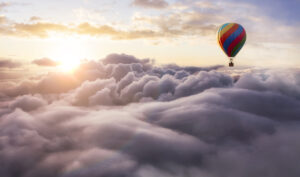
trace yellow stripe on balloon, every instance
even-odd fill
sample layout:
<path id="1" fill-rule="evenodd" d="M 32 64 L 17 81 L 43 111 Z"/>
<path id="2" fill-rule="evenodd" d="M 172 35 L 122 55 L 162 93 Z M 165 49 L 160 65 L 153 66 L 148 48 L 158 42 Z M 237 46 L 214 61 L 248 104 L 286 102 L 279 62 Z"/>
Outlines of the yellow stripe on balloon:
<path id="1" fill-rule="evenodd" d="M 229 24 L 223 28 L 220 32 L 220 33 L 219 37 L 223 36 L 229 29 L 233 27 L 234 23 L 231 23 Z"/>

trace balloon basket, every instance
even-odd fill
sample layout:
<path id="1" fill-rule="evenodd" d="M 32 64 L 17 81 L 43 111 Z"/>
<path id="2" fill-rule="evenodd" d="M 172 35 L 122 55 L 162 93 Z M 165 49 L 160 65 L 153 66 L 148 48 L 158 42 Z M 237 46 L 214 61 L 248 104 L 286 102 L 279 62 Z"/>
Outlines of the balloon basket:
<path id="1" fill-rule="evenodd" d="M 234 67 L 233 58 L 230 58 L 229 67 Z"/>

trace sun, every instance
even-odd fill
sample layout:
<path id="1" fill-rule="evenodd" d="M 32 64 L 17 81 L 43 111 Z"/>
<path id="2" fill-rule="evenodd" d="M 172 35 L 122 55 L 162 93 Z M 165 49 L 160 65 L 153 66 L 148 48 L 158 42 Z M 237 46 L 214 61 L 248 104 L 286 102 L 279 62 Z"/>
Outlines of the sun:
<path id="1" fill-rule="evenodd" d="M 85 49 L 84 45 L 78 40 L 67 38 L 65 40 L 61 39 L 60 41 L 56 43 L 56 45 L 51 53 L 50 57 L 54 60 L 59 63 L 58 68 L 59 69 L 64 72 L 71 72 L 78 68 L 81 62 L 85 57 L 86 50 Z"/>
<path id="2" fill-rule="evenodd" d="M 63 71 L 66 72 L 71 72 L 75 70 L 75 69 L 79 67 L 81 58 L 75 53 L 77 52 L 72 53 L 71 51 L 73 50 L 69 49 L 71 50 L 67 50 L 67 52 L 59 54 L 59 58 L 60 58 L 58 62 L 59 62 L 58 68 Z"/>

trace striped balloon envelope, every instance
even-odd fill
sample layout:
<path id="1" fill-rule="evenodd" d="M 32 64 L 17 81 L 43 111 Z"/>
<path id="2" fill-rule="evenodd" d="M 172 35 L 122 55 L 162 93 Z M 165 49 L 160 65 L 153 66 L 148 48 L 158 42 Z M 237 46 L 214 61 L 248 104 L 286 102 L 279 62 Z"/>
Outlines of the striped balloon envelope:
<path id="1" fill-rule="evenodd" d="M 220 46 L 227 56 L 231 58 L 236 56 L 243 46 L 246 40 L 246 32 L 244 28 L 239 24 L 235 23 L 225 23 L 227 24 L 223 24 L 219 29 L 218 34 L 218 41 Z"/>

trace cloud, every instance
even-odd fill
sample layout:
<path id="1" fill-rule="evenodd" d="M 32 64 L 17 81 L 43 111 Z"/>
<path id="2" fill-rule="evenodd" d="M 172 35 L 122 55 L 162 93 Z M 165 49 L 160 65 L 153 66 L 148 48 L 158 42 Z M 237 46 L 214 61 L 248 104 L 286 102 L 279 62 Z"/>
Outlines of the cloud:
<path id="1" fill-rule="evenodd" d="M 100 20 L 109 23 L 89 23 L 85 21 L 79 22 L 75 24 L 61 23 L 40 20 L 35 16 L 27 22 L 17 22 L 6 17 L 0 17 L 0 31 L 1 35 L 18 37 L 33 37 L 46 38 L 59 33 L 66 35 L 87 35 L 95 37 L 108 37 L 114 40 L 135 40 L 139 39 L 150 40 L 174 40 L 187 37 L 193 40 L 203 36 L 207 40 L 215 40 L 215 34 L 219 26 L 229 21 L 234 21 L 243 25 L 251 38 L 247 41 L 254 46 L 260 45 L 267 46 L 271 43 L 280 43 L 280 47 L 284 48 L 286 43 L 294 46 L 299 43 L 298 33 L 299 23 L 287 23 L 299 18 L 293 13 L 298 11 L 294 9 L 299 4 L 295 2 L 284 3 L 285 5 L 278 1 L 274 7 L 270 8 L 269 3 L 258 2 L 261 6 L 254 6 L 252 2 L 238 2 L 234 0 L 226 2 L 217 0 L 211 1 L 198 1 L 182 0 L 171 3 L 163 0 L 134 0 L 133 4 L 145 7 L 154 8 L 163 8 L 162 13 L 147 14 L 134 12 L 127 24 L 121 24 L 118 22 L 113 22 L 110 18 Z M 282 17 L 275 17 L 274 12 L 278 13 L 278 9 L 282 11 Z M 291 12 L 284 10 L 294 8 Z M 269 29 L 273 29 L 273 33 L 269 33 Z M 281 34 L 287 34 L 278 39 Z M 284 20 L 281 19 L 284 15 Z"/>
<path id="2" fill-rule="evenodd" d="M 28 176 L 32 177 L 45 176 L 125 176 L 132 177 L 155 176 L 208 176 L 212 177 L 225 176 L 241 177 L 254 176 L 278 177 L 283 176 L 298 177 L 300 173 L 298 166 L 300 152 L 298 139 L 300 134 L 299 119 L 300 95 L 299 70 L 251 69 L 237 70 L 239 77 L 234 79 L 226 73 L 235 72 L 219 66 L 209 67 L 185 67 L 173 65 L 156 66 L 151 59 L 141 59 L 125 54 L 112 54 L 98 61 L 85 61 L 74 74 L 54 73 L 29 78 L 24 82 L 6 84 L 4 91 L 0 103 L 0 176 Z"/>
<path id="3" fill-rule="evenodd" d="M 134 0 L 132 4 L 136 6 L 138 6 L 148 8 L 153 8 L 160 9 L 165 8 L 169 5 L 168 4 L 165 0 Z"/>
<path id="4" fill-rule="evenodd" d="M 172 11 L 169 13 L 164 13 L 160 15 L 151 16 L 139 15 L 132 16 L 132 23 L 128 24 L 126 28 L 120 28 L 117 24 L 111 25 L 95 24 L 91 24 L 87 22 L 81 23 L 76 25 L 72 24 L 55 23 L 43 21 L 35 20 L 28 23 L 20 23 L 8 21 L 2 25 L 0 29 L 3 34 L 12 36 L 23 37 L 31 37 L 33 36 L 43 38 L 49 37 L 53 33 L 74 34 L 95 36 L 98 37 L 107 36 L 115 40 L 153 39 L 170 38 L 176 38 L 184 36 L 190 36 L 199 35 L 208 36 L 214 34 L 217 29 L 217 25 L 221 18 L 220 16 L 209 13 L 192 10 L 190 12 Z M 36 20 L 36 17 L 32 18 Z"/>
<path id="5" fill-rule="evenodd" d="M 31 62 L 34 64 L 41 66 L 55 66 L 59 65 L 59 63 L 48 58 L 40 58 L 42 59 L 37 59 Z"/>
<path id="6" fill-rule="evenodd" d="M 7 22 L 7 18 L 4 16 L 0 16 L 0 24 L 3 24 Z"/>
<path id="7" fill-rule="evenodd" d="M 15 68 L 21 66 L 21 63 L 16 62 L 10 59 L 2 58 L 0 58 L 0 68 Z"/>
<path id="8" fill-rule="evenodd" d="M 30 16 L 30 21 L 38 21 L 42 20 L 42 18 L 37 16 L 32 16 L 31 18 Z"/>
<path id="9" fill-rule="evenodd" d="M 121 63 L 123 64 L 140 63 L 148 63 L 149 61 L 149 59 L 140 60 L 134 57 L 134 56 L 123 54 L 120 55 L 116 54 L 112 54 L 108 55 L 104 60 L 102 60 L 104 64 L 117 64 Z"/>
<path id="10" fill-rule="evenodd" d="M 259 73 L 249 74 L 244 75 L 236 84 L 235 86 L 239 88 L 247 88 L 252 90 L 265 91 L 273 91 L 289 96 L 297 98 L 299 98 L 300 92 L 300 87 L 299 72 L 293 71 L 295 72 L 288 72 L 284 70 L 276 69 L 273 70 Z"/>
<path id="11" fill-rule="evenodd" d="M 1 2 L 0 5 L 0 11 L 4 9 L 6 7 L 10 5 L 10 4 L 5 2 Z"/>
<path id="12" fill-rule="evenodd" d="M 9 107 L 12 109 L 19 108 L 25 111 L 30 111 L 39 108 L 39 107 L 47 105 L 46 100 L 45 102 L 42 98 L 26 95 L 18 97 L 14 100 L 14 101 L 10 103 Z"/>
<path id="13" fill-rule="evenodd" d="M 1 81 L 10 80 L 17 80 L 21 79 L 25 77 L 26 79 L 27 75 L 21 74 L 18 70 L 14 71 L 10 71 L 10 68 L 9 70 L 5 69 L 6 70 L 0 70 L 0 79 Z"/>
<path id="14" fill-rule="evenodd" d="M 26 94 L 31 94 L 40 93 L 44 94 L 61 93 L 68 91 L 72 89 L 73 89 L 80 84 L 80 81 L 72 75 L 65 73 L 48 73 L 48 74 L 40 76 L 39 75 L 37 80 L 33 79 L 24 79 L 17 83 L 12 82 L 9 86 L 5 87 L 0 87 L 1 92 L 5 95 L 11 97 L 13 97 Z M 2 84 L 1 82 L 0 85 Z"/>
<path id="15" fill-rule="evenodd" d="M 153 60 L 147 59 L 139 59 L 133 56 L 122 54 L 111 54 L 98 62 L 90 61 L 82 63 L 78 70 L 75 71 L 74 74 L 66 73 L 55 73 L 55 72 L 40 76 L 36 79 L 32 80 L 24 80 L 19 83 L 15 83 L 10 87 L 0 87 L 1 92 L 9 96 L 18 96 L 26 93 L 29 94 L 40 93 L 45 94 L 60 93 L 64 93 L 76 88 L 76 89 L 80 89 L 80 85 L 84 86 L 84 82 L 93 85 L 97 83 L 99 79 L 109 79 L 115 79 L 114 88 L 118 90 L 112 90 L 116 98 L 116 102 L 120 102 L 119 98 L 121 88 L 123 89 L 130 84 L 134 84 L 129 87 L 133 90 L 137 82 L 146 84 L 150 75 L 153 78 L 158 79 L 166 75 L 171 75 L 175 83 L 178 78 L 182 79 L 191 74 L 195 74 L 201 71 L 208 71 L 217 69 L 222 66 L 217 66 L 204 68 L 200 67 L 181 67 L 174 65 L 167 65 L 163 67 L 154 67 L 154 63 Z M 129 93 L 130 89 L 128 88 L 126 92 Z M 123 100 L 121 102 L 122 102 L 127 103 L 127 101 Z M 131 98 L 128 102 L 132 102 Z M 176 78 L 173 78 L 173 74 Z M 136 82 L 130 83 L 134 81 Z M 125 94 L 124 90 L 123 94 Z"/>
<path id="16" fill-rule="evenodd" d="M 75 34 L 95 36 L 99 37 L 100 36 L 108 36 L 115 40 L 126 40 L 141 39 L 141 38 L 145 39 L 158 38 L 166 35 L 161 32 L 154 31 L 150 29 L 133 30 L 124 31 L 126 30 L 120 30 L 115 27 L 106 25 L 92 25 L 88 23 L 82 23 L 76 26 L 72 25 L 62 24 L 47 22 L 36 22 L 34 23 L 7 23 L 3 24 L 0 29 L 3 34 L 11 36 L 24 37 L 35 37 L 46 38 L 50 36 L 50 34 L 54 32 L 66 34 Z"/>
<path id="17" fill-rule="evenodd" d="M 36 23 L 31 24 L 21 23 L 17 23 L 13 24 L 13 28 L 17 31 L 14 32 L 15 35 L 24 36 L 32 36 L 32 35 L 44 38 L 48 36 L 48 32 L 52 31 L 67 32 L 68 32 L 68 27 L 64 25 L 60 24 L 50 23 L 42 22 L 38 22 Z"/>
<path id="18" fill-rule="evenodd" d="M 161 31 L 155 31 L 152 29 L 138 29 L 131 28 L 128 30 L 121 30 L 116 27 L 105 25 L 92 25 L 88 23 L 83 23 L 72 29 L 70 29 L 71 32 L 83 35 L 98 36 L 108 36 L 110 37 L 114 40 L 123 40 L 144 39 L 154 39 L 158 38 L 167 37 L 171 34 L 167 34 Z"/>

